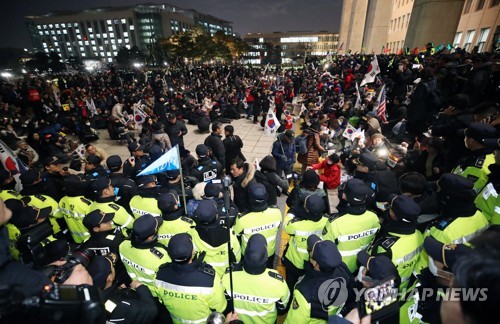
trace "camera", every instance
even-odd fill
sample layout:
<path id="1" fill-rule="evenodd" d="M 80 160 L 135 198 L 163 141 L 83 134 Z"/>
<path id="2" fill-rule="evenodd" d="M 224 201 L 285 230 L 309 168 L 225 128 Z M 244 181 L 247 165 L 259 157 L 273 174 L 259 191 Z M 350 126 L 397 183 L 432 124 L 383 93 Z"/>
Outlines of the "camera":
<path id="1" fill-rule="evenodd" d="M 286 179 L 290 180 L 299 181 L 299 182 L 302 181 L 302 175 L 300 173 L 293 171 L 293 172 L 286 175 Z"/>
<path id="2" fill-rule="evenodd" d="M 20 253 L 20 261 L 24 264 L 34 269 L 42 269 L 47 263 L 47 254 L 41 242 L 54 233 L 51 224 L 48 222 L 42 222 L 28 231 L 28 232 L 20 236 L 16 242 L 16 247 Z"/>
<path id="3" fill-rule="evenodd" d="M 54 282 L 60 284 L 64 283 L 71 275 L 75 267 L 80 264 L 86 269 L 93 259 L 95 255 L 95 251 L 89 249 L 79 250 L 75 250 L 64 258 L 65 264 L 58 266 L 50 265 L 44 269 L 44 273 Z"/>
<path id="4" fill-rule="evenodd" d="M 26 298 L 21 297 L 14 287 L 10 285 L 0 285 L 0 322 L 21 323 L 105 323 L 105 313 L 102 305 L 97 287 L 85 285 L 75 286 L 60 286 L 52 284 L 43 287 L 37 295 Z"/>

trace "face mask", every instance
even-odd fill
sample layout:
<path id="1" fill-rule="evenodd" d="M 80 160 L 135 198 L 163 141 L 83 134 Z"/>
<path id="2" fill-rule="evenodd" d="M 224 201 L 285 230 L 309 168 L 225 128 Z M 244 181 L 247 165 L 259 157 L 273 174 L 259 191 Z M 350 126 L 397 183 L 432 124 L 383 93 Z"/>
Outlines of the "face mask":
<path id="1" fill-rule="evenodd" d="M 119 188 L 115 187 L 114 190 L 114 195 L 117 196 L 119 191 Z"/>
<path id="2" fill-rule="evenodd" d="M 436 277 L 438 276 L 437 271 L 438 273 L 438 269 L 434 262 L 434 261 L 429 255 L 429 269 L 432 274 Z"/>

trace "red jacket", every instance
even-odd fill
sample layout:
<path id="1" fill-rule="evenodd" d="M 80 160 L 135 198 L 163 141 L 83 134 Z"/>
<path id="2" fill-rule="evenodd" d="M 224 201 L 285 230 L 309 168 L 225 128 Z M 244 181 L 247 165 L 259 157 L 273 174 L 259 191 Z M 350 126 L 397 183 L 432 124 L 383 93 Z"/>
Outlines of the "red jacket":
<path id="1" fill-rule="evenodd" d="M 313 170 L 323 169 L 323 174 L 320 175 L 320 181 L 323 181 L 327 189 L 333 189 L 337 188 L 340 184 L 341 175 L 341 171 L 340 167 L 338 163 L 329 165 L 326 158 L 323 162 L 312 165 Z"/>

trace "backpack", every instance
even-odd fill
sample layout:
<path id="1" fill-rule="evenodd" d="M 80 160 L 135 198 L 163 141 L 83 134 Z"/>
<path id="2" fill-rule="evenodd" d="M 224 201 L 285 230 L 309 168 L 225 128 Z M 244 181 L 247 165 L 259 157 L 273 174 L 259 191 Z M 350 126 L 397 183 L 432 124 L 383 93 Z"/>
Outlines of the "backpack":
<path id="1" fill-rule="evenodd" d="M 297 152 L 302 155 L 306 154 L 308 150 L 307 147 L 307 136 L 299 135 L 301 136 L 297 136 L 294 140 Z"/>

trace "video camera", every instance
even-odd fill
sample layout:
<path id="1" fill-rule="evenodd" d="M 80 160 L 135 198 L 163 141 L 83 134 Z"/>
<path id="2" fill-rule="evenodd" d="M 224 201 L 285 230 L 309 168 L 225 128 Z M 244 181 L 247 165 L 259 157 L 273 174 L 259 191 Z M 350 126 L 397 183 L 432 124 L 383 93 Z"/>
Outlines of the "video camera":
<path id="1" fill-rule="evenodd" d="M 48 222 L 42 222 L 31 229 L 26 233 L 20 236 L 16 242 L 16 247 L 20 253 L 20 261 L 24 264 L 34 269 L 42 269 L 47 263 L 47 254 L 41 242 L 54 233 L 51 224 Z"/>
<path id="2" fill-rule="evenodd" d="M 100 298 L 97 287 L 85 285 L 75 286 L 60 286 L 52 284 L 44 286 L 41 292 L 35 296 L 24 298 L 20 297 L 20 293 L 16 291 L 15 287 L 8 285 L 0 285 L 0 322 L 11 323 L 87 323 L 91 324 L 98 323 L 105 323 L 105 313 Z"/>

